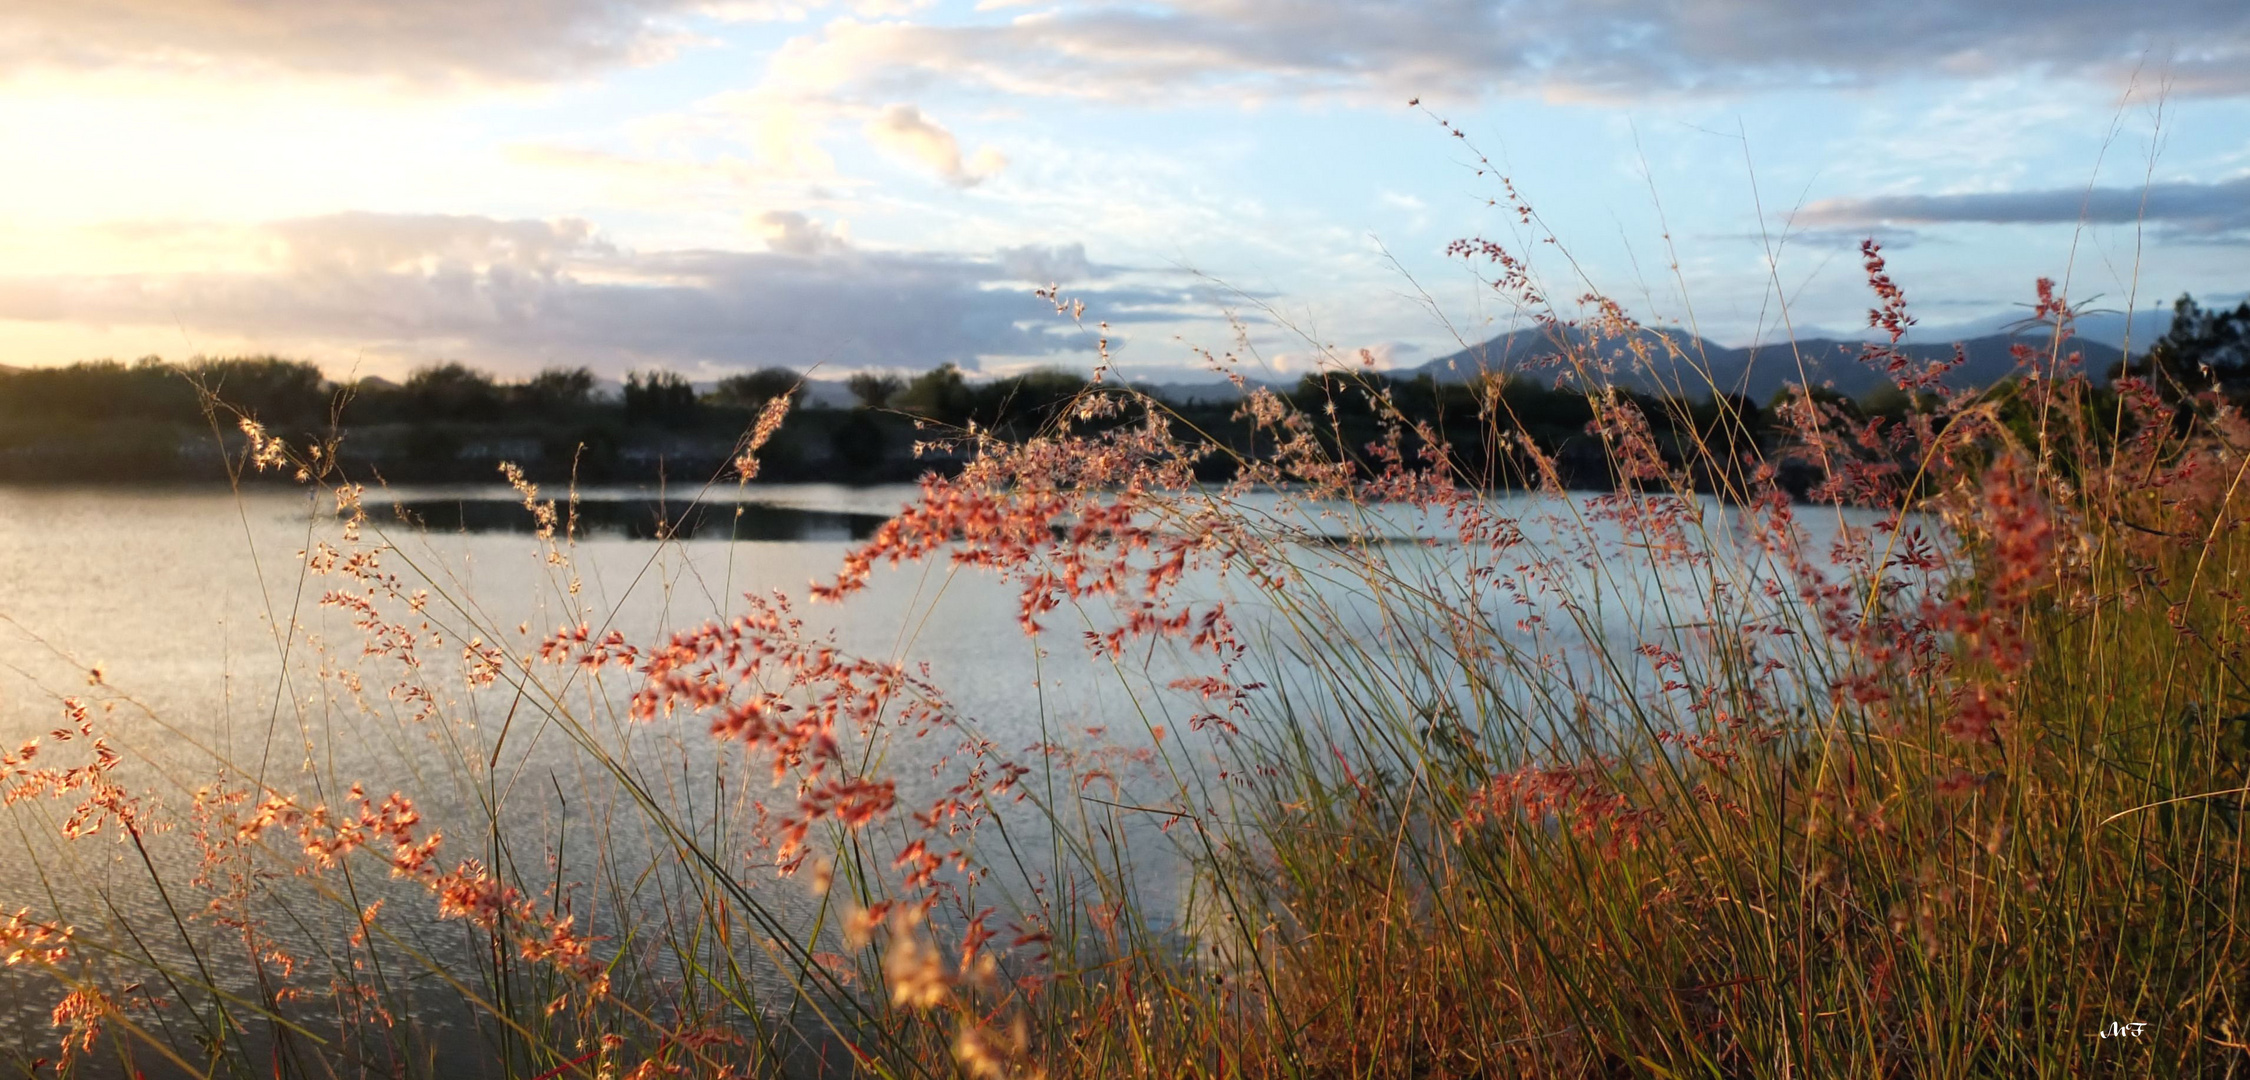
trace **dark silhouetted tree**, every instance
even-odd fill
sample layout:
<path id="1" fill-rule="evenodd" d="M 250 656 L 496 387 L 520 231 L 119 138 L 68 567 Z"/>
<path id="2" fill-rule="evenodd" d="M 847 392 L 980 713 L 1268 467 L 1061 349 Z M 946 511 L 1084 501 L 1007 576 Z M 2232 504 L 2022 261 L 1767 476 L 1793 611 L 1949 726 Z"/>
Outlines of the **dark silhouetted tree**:
<path id="1" fill-rule="evenodd" d="M 882 408 L 901 392 L 905 385 L 904 380 L 893 374 L 858 373 L 849 377 L 847 386 L 861 408 L 877 409 Z"/>
<path id="2" fill-rule="evenodd" d="M 659 370 L 629 374 L 624 383 L 623 403 L 627 422 L 638 424 L 676 424 L 690 422 L 695 416 L 696 397 L 693 387 L 684 377 L 672 372 Z"/>
<path id="3" fill-rule="evenodd" d="M 2204 308 L 2184 293 L 2175 303 L 2173 320 L 2167 332 L 2126 369 L 2127 373 L 2149 379 L 2163 395 L 2177 399 L 2212 389 L 2237 398 L 2250 394 L 2250 300 L 2231 310 Z"/>
<path id="4" fill-rule="evenodd" d="M 417 414 L 412 419 L 486 422 L 497 419 L 501 412 L 502 397 L 500 389 L 490 375 L 455 362 L 419 368 L 409 376 L 404 388 Z"/>
<path id="5" fill-rule="evenodd" d="M 798 373 L 788 368 L 771 367 L 745 374 L 730 376 L 718 383 L 710 398 L 714 403 L 756 411 L 763 409 L 768 402 L 797 388 L 804 380 Z"/>
<path id="6" fill-rule="evenodd" d="M 268 425 L 305 427 L 325 423 L 332 392 L 317 365 L 262 355 L 258 357 L 196 359 L 181 372 L 195 384 L 210 392 L 220 402 Z"/>
<path id="7" fill-rule="evenodd" d="M 959 367 L 948 363 L 917 377 L 900 393 L 899 405 L 905 411 L 948 425 L 961 425 L 968 420 L 975 405 L 975 393 L 968 387 Z"/>
<path id="8" fill-rule="evenodd" d="M 595 382 L 594 374 L 584 367 L 570 368 L 555 367 L 544 370 L 525 382 L 513 388 L 511 396 L 518 405 L 527 411 L 538 415 L 551 416 L 583 410 L 592 404 Z"/>
<path id="9" fill-rule="evenodd" d="M 1024 374 L 996 379 L 972 389 L 975 401 L 971 416 L 982 426 L 1012 436 L 1028 436 L 1041 427 L 1063 406 L 1077 397 L 1088 385 L 1086 378 L 1073 372 L 1056 369 L 1039 369 Z"/>

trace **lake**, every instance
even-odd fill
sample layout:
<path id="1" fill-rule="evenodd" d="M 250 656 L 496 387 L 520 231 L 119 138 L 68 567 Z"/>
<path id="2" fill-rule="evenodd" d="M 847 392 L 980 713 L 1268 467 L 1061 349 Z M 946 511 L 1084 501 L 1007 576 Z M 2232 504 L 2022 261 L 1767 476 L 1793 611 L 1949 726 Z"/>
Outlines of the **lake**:
<path id="1" fill-rule="evenodd" d="M 662 863 L 668 841 L 641 824 L 613 775 L 589 764 L 585 741 L 600 744 L 645 793 L 727 843 L 749 824 L 762 781 L 692 720 L 633 725 L 622 718 L 630 677 L 564 687 L 584 699 L 584 731 L 530 718 L 508 686 L 440 691 L 447 724 L 416 721 L 414 702 L 386 693 L 347 610 L 319 602 L 337 579 L 307 576 L 300 554 L 343 533 L 331 502 L 282 487 L 244 490 L 0 489 L 0 746 L 11 747 L 56 728 L 64 694 L 107 704 L 98 721 L 129 764 L 119 771 L 184 821 L 195 789 L 225 775 L 337 800 L 350 784 L 413 793 L 428 822 L 491 860 L 546 858 L 589 930 L 619 941 L 680 896 L 603 878 L 598 866 Z M 702 492 L 594 488 L 577 493 L 578 536 L 563 564 L 548 558 L 517 495 L 502 487 L 404 489 L 369 495 L 370 540 L 390 546 L 385 567 L 431 595 L 437 634 L 527 654 L 547 632 L 583 620 L 637 643 L 743 611 L 742 594 L 789 593 L 809 628 L 853 655 L 918 664 L 971 729 L 1011 756 L 1045 743 L 1082 746 L 1125 764 L 1157 748 L 1153 727 L 1182 732 L 1197 703 L 1163 684 L 1200 668 L 1166 647 L 1107 662 L 1090 659 L 1064 610 L 1037 641 L 1020 632 L 1014 587 L 937 561 L 878 573 L 871 588 L 840 607 L 801 604 L 808 582 L 832 578 L 842 556 L 917 494 L 912 486 L 756 485 Z M 16 805 L 6 861 L 43 872 L 0 875 L 0 907 L 55 913 L 116 941 L 142 932 L 157 955 L 173 958 L 171 899 L 150 889 L 136 849 L 104 838 L 69 845 L 53 839 L 60 808 L 41 799 Z M 1692 619 L 1692 589 L 1659 573 L 1602 571 L 1556 559 L 1551 581 L 1626 642 L 1662 621 Z M 1376 519 L 1286 509 L 1272 492 L 1249 502 L 1303 526 L 1310 551 L 1336 532 L 1414 541 L 1444 536 L 1439 523 L 1416 513 Z M 958 740 L 905 738 L 872 748 L 910 806 L 942 792 Z M 0 995 L 16 1048 L 30 1055 L 52 1046 L 43 1011 L 56 992 L 11 969 Z M 471 946 L 411 891 L 370 882 L 370 894 L 395 895 L 399 931 L 441 957 Z M 1146 888 L 1171 888 L 1160 815 L 1126 814 L 1117 827 Z M 1552 543 L 1576 507 L 1562 499 L 1497 495 L 1537 543 Z M 1164 790 L 1145 761 L 1071 810 L 1100 816 Z M 773 880 L 762 898 L 784 920 L 809 920 L 817 903 L 801 883 Z M 1380 635 L 1384 616 L 1344 583 L 1329 591 L 1343 623 Z M 1442 582 L 1449 570 L 1446 545 L 1399 544 L 1398 564 Z M 1249 637 L 1271 613 L 1212 579 L 1191 577 L 1187 592 L 1229 597 Z M 1052 838 L 1042 816 L 1019 810 L 1006 824 L 1018 851 L 1046 851 Z M 150 856 L 169 880 L 194 876 L 193 848 L 176 840 Z M 1212 755 L 1174 737 L 1161 763 L 1193 772 L 1212 768 Z M 1021 896 L 1047 872 L 1035 866 L 985 889 Z M 1278 682 L 1291 677 L 1289 660 L 1253 657 Z M 479 838 L 497 801 L 501 833 Z M 787 984 L 771 972 L 760 983 L 784 999 Z M 1527 614 L 1555 615 L 1553 595 Z"/>

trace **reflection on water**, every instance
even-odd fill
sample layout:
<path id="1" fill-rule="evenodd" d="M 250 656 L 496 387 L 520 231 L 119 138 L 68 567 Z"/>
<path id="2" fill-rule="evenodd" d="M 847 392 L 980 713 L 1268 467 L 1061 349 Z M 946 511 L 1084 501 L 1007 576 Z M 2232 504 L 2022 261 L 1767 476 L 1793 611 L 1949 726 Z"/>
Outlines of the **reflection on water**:
<path id="1" fill-rule="evenodd" d="M 740 541 L 855 541 L 868 539 L 886 519 L 883 514 L 792 506 L 760 501 L 722 502 L 667 501 L 659 498 L 598 498 L 557 505 L 563 529 L 577 537 L 618 537 L 635 540 L 696 539 L 730 539 Z M 409 499 L 393 504 L 398 520 L 429 530 L 481 533 L 533 533 L 536 521 L 519 499 L 459 497 Z"/>
<path id="2" fill-rule="evenodd" d="M 630 791 L 589 759 L 567 729 L 502 685 L 468 688 L 456 659 L 472 635 L 525 657 L 556 627 L 590 621 L 643 645 L 743 611 L 745 593 L 802 595 L 808 581 L 832 579 L 845 553 L 915 495 L 915 488 L 764 485 L 699 498 L 616 487 L 579 491 L 577 539 L 559 564 L 529 534 L 534 517 L 506 487 L 371 491 L 365 541 L 405 593 L 429 592 L 420 666 L 361 652 L 369 637 L 352 610 L 326 601 L 353 581 L 308 573 L 307 554 L 325 543 L 347 547 L 332 499 L 286 488 L 174 490 L 0 488 L 0 747 L 9 751 L 56 728 L 62 696 L 89 698 L 109 740 L 125 758 L 117 779 L 186 819 L 197 789 L 220 776 L 329 801 L 358 782 L 370 792 L 409 791 L 428 829 L 451 838 L 448 858 L 486 855 L 491 832 L 529 861 L 550 858 L 584 934 L 626 943 L 697 885 L 647 830 L 637 791 L 695 823 L 781 926 L 813 926 L 815 900 L 805 886 L 747 862 L 754 807 L 732 794 L 771 799 L 767 763 L 715 741 L 700 718 L 627 722 L 634 673 L 618 668 L 594 682 L 571 667 L 535 665 L 531 672 L 590 723 L 575 733 L 598 741 L 637 787 Z M 1132 702 L 1114 671 L 1039 657 L 1084 655 L 1067 631 L 1041 643 L 1020 633 L 1014 589 L 978 574 L 949 575 L 943 563 L 880 573 L 877 586 L 848 604 L 798 607 L 808 635 L 830 636 L 846 655 L 922 663 L 959 714 L 1012 753 L 1041 740 L 1043 714 L 1089 725 L 1129 713 Z M 56 914 L 97 940 L 145 948 L 175 970 L 209 971 L 224 986 L 254 986 L 247 957 L 202 911 L 205 889 L 160 895 L 137 851 L 100 836 L 76 844 L 59 839 L 75 800 L 35 799 L 0 809 L 0 906 Z M 420 954 L 461 972 L 476 970 L 474 943 L 414 883 L 373 875 L 350 908 L 382 900 L 385 929 Z M 400 1017 L 458 1061 L 435 1075 L 472 1075 L 485 1055 L 475 1018 L 443 980 L 409 963 Z M 52 981 L 14 969 L 0 979 L 0 1063 L 56 1053 L 46 1014 L 62 991 Z M 955 748 L 934 738 L 901 746 L 900 802 L 926 805 L 954 780 L 924 765 Z M 167 882 L 188 883 L 201 869 L 185 828 L 168 833 L 149 858 Z M 747 958 L 743 976 L 768 1001 L 790 1003 L 793 984 L 773 962 Z M 311 884 L 286 878 L 262 885 L 312 921 L 336 906 L 310 897 Z M 427 690 L 442 706 L 447 723 L 420 722 L 406 690 Z M 334 937 L 272 925 L 304 957 Z M 190 957 L 169 901 L 185 903 L 193 940 L 214 950 Z M 1040 820 L 1011 824 L 1033 849 L 1046 843 Z M 48 737 L 49 760 L 70 765 L 69 750 Z M 1159 663 L 1156 686 L 1178 674 Z M 1144 862 L 1159 857 L 1135 834 Z"/>
<path id="3" fill-rule="evenodd" d="M 758 484 L 711 499 L 619 488 L 580 491 L 567 563 L 528 541 L 534 517 L 507 488 L 400 491 L 369 497 L 371 537 L 409 593 L 428 585 L 432 665 L 407 671 L 368 655 L 352 610 L 324 602 L 324 592 L 349 582 L 308 575 L 304 553 L 340 539 L 332 502 L 291 491 L 0 490 L 0 749 L 53 730 L 61 695 L 132 701 L 101 720 L 129 761 L 127 779 L 184 807 L 224 760 L 230 773 L 293 791 L 412 791 L 428 825 L 477 852 L 475 837 L 553 864 L 556 881 L 587 883 L 581 929 L 622 942 L 650 915 L 649 894 L 691 896 L 698 881 L 670 873 L 669 848 L 636 830 L 643 796 L 702 823 L 738 852 L 749 800 L 768 796 L 764 765 L 721 747 L 702 720 L 625 721 L 633 674 L 620 668 L 598 684 L 564 669 L 530 668 L 591 722 L 581 729 L 548 722 L 507 685 L 470 690 L 444 658 L 472 635 L 524 657 L 555 627 L 589 622 L 639 644 L 743 612 L 744 593 L 802 595 L 807 582 L 833 579 L 843 555 L 916 495 L 912 489 Z M 849 604 L 796 607 L 795 615 L 847 655 L 917 665 L 973 733 L 1012 755 L 1098 729 L 1117 752 L 1176 752 L 1186 775 L 1207 762 L 1185 750 L 1202 703 L 1172 681 L 1206 671 L 1199 659 L 1155 649 L 1121 661 L 1089 656 L 1077 610 L 1059 612 L 1036 640 L 1019 631 L 1020 599 L 1013 585 L 952 567 L 942 557 L 878 574 Z M 1695 578 L 1578 562 L 1567 499 L 1499 494 L 1496 509 L 1524 520 L 1524 556 L 1555 559 L 1551 591 L 1490 600 L 1495 636 L 1533 651 L 1569 656 L 1516 620 L 1588 620 L 1627 650 L 1658 629 L 1696 621 Z M 1464 548 L 1440 514 L 1284 505 L 1263 491 L 1230 507 L 1290 531 L 1343 639 L 1373 641 L 1406 628 L 1401 612 L 1374 605 L 1325 548 L 1340 535 L 1383 538 L 1383 571 L 1439 594 L 1459 587 Z M 161 932 L 175 924 L 133 848 L 52 842 L 64 804 L 34 799 L 9 808 L 0 866 L 59 867 L 60 878 L 0 874 L 0 910 L 54 910 L 110 940 L 124 927 L 157 929 L 150 950 L 181 963 Z M 408 885 L 377 880 L 390 930 L 450 964 L 472 965 L 462 934 Z M 50 985 L 0 981 L 0 1055 L 51 1053 Z M 901 805 L 929 805 L 954 779 L 928 766 L 958 750 L 949 740 L 901 739 L 890 762 Z M 1288 643 L 1289 612 L 1204 574 L 1190 574 L 1182 595 L 1224 599 L 1248 639 Z M 1160 816 L 1126 814 L 1116 835 L 1149 889 L 1165 884 Z M 1323 687 L 1287 650 L 1268 647 L 1245 660 L 1245 673 L 1316 702 Z M 811 925 L 814 899 L 803 885 L 741 869 L 782 925 Z M 1024 852 L 1051 849 L 1047 822 L 1029 808 L 1006 809 L 1009 842 Z M 390 679 L 422 678 L 457 724 L 423 724 Z M 588 765 L 576 737 L 600 741 L 635 789 Z M 1093 815 L 1139 799 L 1121 766 L 1122 791 L 1089 790 Z M 790 985 L 769 962 L 749 975 L 777 1001 L 790 1001 Z M 454 1004 L 414 1010 L 407 1019 L 437 1028 L 468 1014 Z M 1727 510 L 1708 511 L 1715 545 L 1733 543 Z M 155 866 L 176 881 L 198 869 L 159 853 Z M 1769 569 L 1750 568 L 1734 594 L 1748 596 Z M 1627 656 L 1610 666 L 1642 678 L 1650 667 Z M 94 664 L 108 671 L 101 688 L 87 685 Z"/>

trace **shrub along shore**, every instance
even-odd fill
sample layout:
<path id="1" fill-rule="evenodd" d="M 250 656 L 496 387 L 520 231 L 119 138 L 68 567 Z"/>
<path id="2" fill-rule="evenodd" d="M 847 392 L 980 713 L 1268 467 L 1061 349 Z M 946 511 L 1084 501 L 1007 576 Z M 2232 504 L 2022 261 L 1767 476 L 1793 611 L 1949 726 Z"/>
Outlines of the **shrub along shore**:
<path id="1" fill-rule="evenodd" d="M 896 482 L 959 469 L 965 456 L 927 445 L 939 433 L 969 428 L 1012 442 L 1045 429 L 1093 387 L 1083 375 L 1057 370 L 972 380 L 950 364 L 915 376 L 864 374 L 817 387 L 795 371 L 773 368 L 730 377 L 700 390 L 676 374 L 650 370 L 607 385 L 585 368 L 556 368 L 513 382 L 454 362 L 423 367 L 399 383 L 373 377 L 339 384 L 305 361 L 250 357 L 87 362 L 52 368 L 0 368 L 0 482 L 221 482 L 225 458 L 241 450 L 237 413 L 295 441 L 328 441 L 351 473 L 405 483 L 492 482 L 506 461 L 537 482 L 634 483 L 709 474 L 733 458 L 740 435 L 768 401 L 788 393 L 793 406 L 762 452 L 762 477 L 778 481 Z M 1496 357 L 1503 342 L 1521 354 L 1503 376 L 1483 350 L 1412 373 L 1387 374 L 1341 365 L 1283 384 L 1215 382 L 1207 386 L 1102 387 L 1158 401 L 1181 436 L 1191 432 L 1226 450 L 1198 466 L 1203 480 L 1228 480 L 1241 459 L 1269 460 L 1276 446 L 1240 408 L 1245 388 L 1269 388 L 1295 409 L 1325 418 L 1315 436 L 1344 458 L 1377 436 L 1390 413 L 1407 422 L 1409 449 L 1425 427 L 1462 462 L 1485 462 L 1477 481 L 1500 486 L 1522 472 L 1527 439 L 1572 490 L 1605 490 L 1613 484 L 1587 387 L 1618 390 L 1650 418 L 1661 455 L 1678 465 L 1714 439 L 1732 439 L 1774 455 L 1791 437 L 1779 414 L 1794 391 L 1786 388 L 1761 401 L 1699 383 L 1691 356 L 1656 377 L 1632 377 L 1663 344 L 1646 332 L 1595 344 L 1578 331 L 1565 331 L 1524 346 L 1507 337 L 1483 347 Z M 2176 401 L 2201 390 L 2250 391 L 2250 309 L 2209 311 L 2183 297 L 2170 332 L 2131 365 Z M 1854 398 L 1815 387 L 1813 397 L 1863 422 L 1935 411 L 1931 386 L 1907 390 L 1887 380 Z M 2105 349 L 2103 369 L 2088 371 L 2101 408 L 2122 365 Z M 1793 461 L 1784 465 L 1784 485 L 1799 494 L 1818 478 Z M 1948 353 L 1928 346 L 1898 352 L 1921 361 Z M 1370 389 L 1387 400 L 1382 410 L 1367 404 Z M 2013 370 L 2005 358 L 1977 370 Z M 1725 487 L 1703 476 L 1703 491 Z"/>

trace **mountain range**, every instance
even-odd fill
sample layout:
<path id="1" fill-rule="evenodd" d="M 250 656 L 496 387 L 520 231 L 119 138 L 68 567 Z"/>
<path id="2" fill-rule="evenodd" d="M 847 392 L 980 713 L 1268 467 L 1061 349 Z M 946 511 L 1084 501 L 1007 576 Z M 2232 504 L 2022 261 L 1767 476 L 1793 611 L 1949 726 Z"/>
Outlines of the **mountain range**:
<path id="1" fill-rule="evenodd" d="M 1787 383 L 1807 382 L 1856 397 L 1891 383 L 1885 372 L 1861 359 L 1866 341 L 1819 337 L 1750 346 L 1723 346 L 1684 332 L 1668 334 L 1674 349 L 1665 348 L 1654 331 L 1642 330 L 1638 338 L 1651 362 L 1636 364 L 1626 341 L 1606 342 L 1595 352 L 1614 368 L 1608 377 L 1619 385 L 1646 391 L 1683 393 L 1698 398 L 1715 388 L 1764 402 Z M 1553 334 L 1543 328 L 1512 331 L 1410 370 L 1409 374 L 1429 374 L 1442 381 L 1461 381 L 1480 371 L 1552 378 L 1565 372 L 1547 359 L 1558 352 Z M 1991 333 L 1963 340 L 1902 343 L 1897 350 L 1921 363 L 1951 361 L 1957 344 L 1967 359 L 1944 375 L 1947 385 L 1981 388 L 2017 370 L 2010 346 L 2023 343 L 2043 355 L 2052 342 L 2035 329 L 2025 334 Z M 2082 354 L 2082 371 L 2099 384 L 2124 355 L 2117 347 L 2091 339 L 2073 339 L 2068 350 Z"/>

